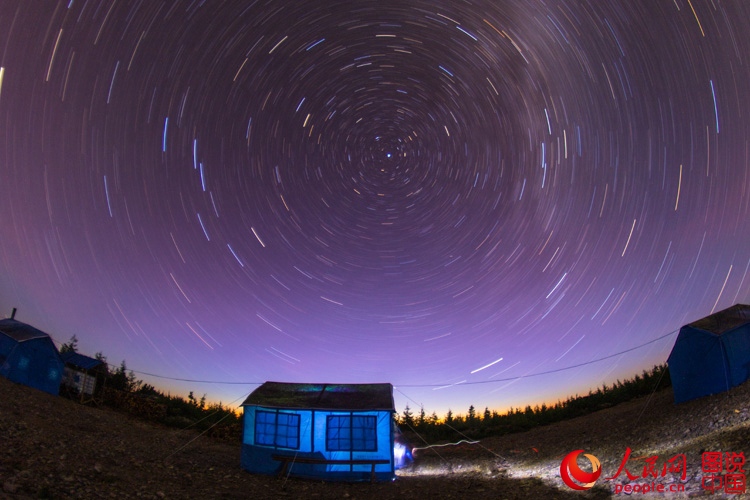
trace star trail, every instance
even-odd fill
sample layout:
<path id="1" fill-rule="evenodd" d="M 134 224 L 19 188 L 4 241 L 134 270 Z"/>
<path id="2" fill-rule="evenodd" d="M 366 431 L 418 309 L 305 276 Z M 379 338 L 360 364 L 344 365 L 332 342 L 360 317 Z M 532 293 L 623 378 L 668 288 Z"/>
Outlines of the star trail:
<path id="1" fill-rule="evenodd" d="M 61 343 L 76 333 L 82 353 L 102 352 L 136 370 L 181 379 L 228 382 L 204 385 L 161 379 L 156 387 L 198 392 L 226 402 L 240 398 L 254 387 L 243 382 L 392 382 L 397 388 L 397 406 L 464 413 L 470 404 L 499 409 L 565 398 L 665 362 L 679 326 L 750 297 L 750 3 L 743 1 L 420 1 L 41 1 L 0 1 L 0 310 L 46 331 Z"/>

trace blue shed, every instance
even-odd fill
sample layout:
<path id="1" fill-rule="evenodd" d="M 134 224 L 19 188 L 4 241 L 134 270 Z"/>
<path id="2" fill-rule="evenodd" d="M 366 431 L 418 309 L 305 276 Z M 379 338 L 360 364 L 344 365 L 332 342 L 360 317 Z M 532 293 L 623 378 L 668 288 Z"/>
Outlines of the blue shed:
<path id="1" fill-rule="evenodd" d="M 102 394 L 107 373 L 107 365 L 101 360 L 84 355 L 74 351 L 69 351 L 61 354 L 61 359 L 64 364 L 64 372 L 62 380 L 62 386 L 67 393 L 71 395 L 77 395 L 82 402 L 90 401 Z"/>
<path id="2" fill-rule="evenodd" d="M 12 381 L 44 391 L 54 395 L 58 395 L 63 372 L 63 364 L 58 351 L 49 335 L 29 325 L 11 318 L 0 320 L 0 374 Z"/>
<path id="3" fill-rule="evenodd" d="M 394 479 L 394 404 L 391 384 L 311 384 L 266 382 L 253 391 L 243 403 L 244 423 L 241 463 L 243 469 L 255 473 L 287 475 L 331 481 L 361 481 L 390 480 Z"/>
<path id="4" fill-rule="evenodd" d="M 686 325 L 681 328 L 668 360 L 668 365 L 676 404 L 703 396 L 722 392 L 741 384 L 750 378 L 750 305 L 737 304 L 731 307 Z"/>

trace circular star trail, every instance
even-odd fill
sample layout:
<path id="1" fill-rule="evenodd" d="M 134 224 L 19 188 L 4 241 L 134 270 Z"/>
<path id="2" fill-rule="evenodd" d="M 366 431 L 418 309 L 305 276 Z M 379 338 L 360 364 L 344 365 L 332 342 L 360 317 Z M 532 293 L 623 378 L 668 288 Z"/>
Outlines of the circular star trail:
<path id="1" fill-rule="evenodd" d="M 88 354 L 101 351 L 135 369 L 178 378 L 221 381 L 393 382 L 400 402 L 442 412 L 477 405 L 499 408 L 561 398 L 664 362 L 680 325 L 750 298 L 750 176 L 748 172 L 750 12 L 744 1 L 498 2 L 494 1 L 222 2 L 102 2 L 68 0 L 57 2 L 3 2 L 0 6 L 0 306 L 63 341 L 75 333 Z M 210 395 L 232 401 L 246 388 L 218 384 L 205 388 Z M 573 366 L 554 375 L 532 375 Z"/>

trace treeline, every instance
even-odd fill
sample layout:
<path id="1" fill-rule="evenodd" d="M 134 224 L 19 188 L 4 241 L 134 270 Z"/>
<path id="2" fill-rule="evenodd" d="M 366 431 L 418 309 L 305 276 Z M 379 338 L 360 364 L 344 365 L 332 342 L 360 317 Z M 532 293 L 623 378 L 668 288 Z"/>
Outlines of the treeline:
<path id="1" fill-rule="evenodd" d="M 133 371 L 128 369 L 124 359 L 117 368 L 109 365 L 106 357 L 99 351 L 94 357 L 103 363 L 96 372 L 97 388 L 91 401 L 151 422 L 182 429 L 193 428 L 215 438 L 230 440 L 236 442 L 241 438 L 241 417 L 232 410 L 221 403 L 207 403 L 206 394 L 197 399 L 191 390 L 187 399 L 159 391 L 152 385 L 144 382 L 136 377 Z M 77 339 L 74 334 L 69 342 L 63 343 L 60 349 L 61 354 L 68 352 L 77 352 Z M 66 388 L 60 393 L 73 399 L 78 399 L 80 395 L 70 388 Z"/>
<path id="2" fill-rule="evenodd" d="M 442 420 L 434 412 L 428 415 L 422 407 L 417 414 L 407 405 L 403 412 L 396 417 L 400 430 L 414 443 L 425 441 L 432 443 L 441 440 L 468 437 L 474 439 L 520 432 L 535 427 L 565 420 L 588 414 L 653 392 L 671 385 L 667 364 L 654 366 L 651 370 L 644 370 L 641 374 L 623 382 L 618 380 L 611 386 L 605 385 L 583 396 L 576 395 L 550 406 L 543 404 L 532 407 L 529 405 L 524 408 L 510 408 L 504 415 L 486 408 L 479 412 L 472 404 L 465 415 L 455 415 L 450 409 Z"/>

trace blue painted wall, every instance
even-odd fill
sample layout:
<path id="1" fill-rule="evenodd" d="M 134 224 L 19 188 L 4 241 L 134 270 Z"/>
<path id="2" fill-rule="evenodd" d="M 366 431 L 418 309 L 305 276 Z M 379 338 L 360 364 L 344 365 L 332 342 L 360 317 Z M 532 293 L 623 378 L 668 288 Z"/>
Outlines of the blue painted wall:
<path id="1" fill-rule="evenodd" d="M 12 381 L 44 391 L 54 395 L 58 395 L 63 372 L 63 364 L 54 343 L 48 337 L 31 339 L 20 342 L 0 333 L 0 375 L 5 377 Z"/>
<path id="2" fill-rule="evenodd" d="M 685 325 L 680 332 L 668 360 L 669 371 L 673 389 L 675 404 L 704 396 L 719 393 L 741 384 L 750 378 L 750 322 L 725 333 L 718 335 Z"/>
<path id="3" fill-rule="evenodd" d="M 389 464 L 377 464 L 375 469 L 377 481 L 391 480 L 394 476 L 393 455 L 393 420 L 391 411 L 339 411 L 278 409 L 252 406 L 244 406 L 244 426 L 241 464 L 243 469 L 255 473 L 276 474 L 281 470 L 282 462 L 271 459 L 271 455 L 283 455 L 320 458 L 331 460 L 374 459 L 388 460 Z M 327 425 L 329 416 L 373 417 L 376 423 L 376 449 L 372 451 L 337 451 L 327 449 Z M 296 449 L 273 445 L 256 443 L 256 415 L 257 411 L 276 412 L 287 414 L 299 415 L 299 443 Z M 359 481 L 370 481 L 371 465 L 328 465 L 291 463 L 287 472 L 294 476 L 326 480 Z"/>

